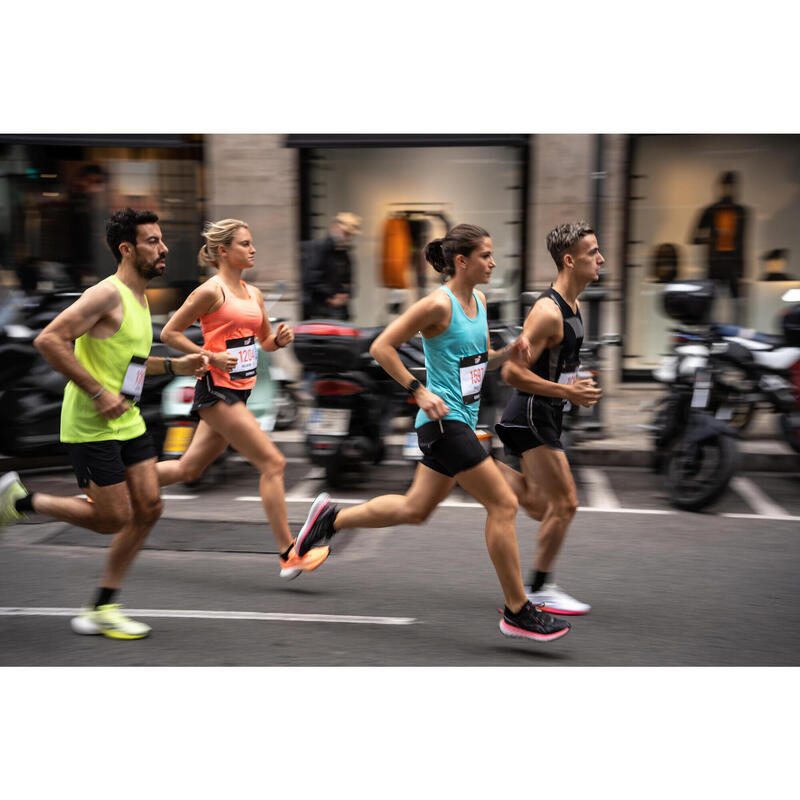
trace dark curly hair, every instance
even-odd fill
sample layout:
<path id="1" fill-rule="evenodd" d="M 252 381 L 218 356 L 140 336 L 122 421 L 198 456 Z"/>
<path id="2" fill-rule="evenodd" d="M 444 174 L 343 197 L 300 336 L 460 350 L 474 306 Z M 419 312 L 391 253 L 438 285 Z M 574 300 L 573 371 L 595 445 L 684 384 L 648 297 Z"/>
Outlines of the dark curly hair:
<path id="1" fill-rule="evenodd" d="M 157 223 L 159 219 L 154 212 L 147 210 L 135 210 L 130 207 L 114 212 L 106 222 L 106 241 L 118 264 L 122 261 L 122 256 L 119 247 L 122 242 L 128 242 L 135 246 L 137 238 L 137 226 L 147 224 Z"/>
<path id="2" fill-rule="evenodd" d="M 490 234 L 481 227 L 469 224 L 458 224 L 448 231 L 445 237 L 432 240 L 425 248 L 425 258 L 437 272 L 443 273 L 443 282 L 455 274 L 455 268 L 454 257 L 459 254 L 466 256 L 470 255 L 480 244 L 484 238 L 489 238 Z"/>

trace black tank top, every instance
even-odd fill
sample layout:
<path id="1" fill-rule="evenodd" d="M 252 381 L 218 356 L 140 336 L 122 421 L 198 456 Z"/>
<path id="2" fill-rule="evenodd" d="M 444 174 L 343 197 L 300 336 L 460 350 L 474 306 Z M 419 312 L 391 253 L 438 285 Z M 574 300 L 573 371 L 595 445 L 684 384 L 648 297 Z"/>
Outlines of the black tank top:
<path id="1" fill-rule="evenodd" d="M 569 305 L 552 286 L 540 294 L 534 304 L 539 302 L 546 298 L 550 298 L 557 303 L 562 315 L 563 323 L 563 337 L 560 343 L 549 349 L 544 349 L 537 361 L 530 367 L 531 371 L 547 381 L 560 382 L 563 374 L 565 381 L 574 382 L 579 365 L 581 348 L 584 336 L 584 329 L 580 312 L 573 312 Z M 561 401 L 556 398 L 547 398 L 541 397 L 549 402 L 556 400 L 560 405 Z"/>

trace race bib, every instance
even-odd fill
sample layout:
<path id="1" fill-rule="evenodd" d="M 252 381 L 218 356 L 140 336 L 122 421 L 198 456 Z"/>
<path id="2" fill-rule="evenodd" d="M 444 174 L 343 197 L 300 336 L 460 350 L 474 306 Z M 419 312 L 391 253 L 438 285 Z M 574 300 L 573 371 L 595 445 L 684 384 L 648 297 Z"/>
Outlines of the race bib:
<path id="1" fill-rule="evenodd" d="M 480 354 L 462 357 L 459 364 L 459 369 L 462 397 L 463 401 L 467 404 L 473 403 L 479 400 L 482 385 L 488 364 L 488 351 Z"/>
<path id="2" fill-rule="evenodd" d="M 236 339 L 226 341 L 226 350 L 237 358 L 237 363 L 231 371 L 230 376 L 231 379 L 239 379 L 248 378 L 256 375 L 258 359 L 256 345 L 254 336 L 247 337 Z"/>
<path id="3" fill-rule="evenodd" d="M 133 356 L 127 368 L 123 381 L 120 394 L 131 402 L 138 402 L 142 393 L 146 372 L 146 357 Z"/>

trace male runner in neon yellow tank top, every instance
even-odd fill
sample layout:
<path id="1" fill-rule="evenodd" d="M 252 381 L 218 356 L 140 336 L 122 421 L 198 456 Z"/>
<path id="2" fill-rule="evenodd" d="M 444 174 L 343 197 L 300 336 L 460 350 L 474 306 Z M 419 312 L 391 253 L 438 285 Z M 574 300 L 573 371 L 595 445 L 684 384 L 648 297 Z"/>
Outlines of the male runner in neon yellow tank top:
<path id="1" fill-rule="evenodd" d="M 149 626 L 125 617 L 113 600 L 133 560 L 162 511 L 156 467 L 157 454 L 136 404 L 146 374 L 175 374 L 200 376 L 207 371 L 208 361 L 201 353 L 174 359 L 149 357 L 153 333 L 145 291 L 148 282 L 165 271 L 167 250 L 154 212 L 126 209 L 113 214 L 106 224 L 107 242 L 118 263 L 117 273 L 93 286 L 43 330 L 33 342 L 49 363 L 69 379 L 64 395 L 61 420 L 61 440 L 68 444 L 78 483 L 91 500 L 27 492 L 14 471 L 0 477 L 0 525 L 16 521 L 32 511 L 101 533 L 118 535 L 113 538 L 95 602 L 71 622 L 74 632 L 84 634 L 100 634 L 119 639 L 140 639 L 150 632 Z"/>

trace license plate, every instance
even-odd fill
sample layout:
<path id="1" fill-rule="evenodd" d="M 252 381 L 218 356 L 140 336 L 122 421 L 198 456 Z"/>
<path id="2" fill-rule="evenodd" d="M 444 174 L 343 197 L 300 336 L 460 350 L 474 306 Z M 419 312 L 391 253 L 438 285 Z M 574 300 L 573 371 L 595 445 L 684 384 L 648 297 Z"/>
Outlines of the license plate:
<path id="1" fill-rule="evenodd" d="M 194 433 L 194 426 L 190 425 L 178 425 L 168 428 L 164 441 L 163 452 L 171 454 L 183 454 L 188 448 Z"/>
<path id="2" fill-rule="evenodd" d="M 707 371 L 702 370 L 698 370 L 695 377 L 693 394 L 691 403 L 691 407 L 697 409 L 704 409 L 707 407 L 710 393 L 711 380 L 710 375 Z"/>
<path id="3" fill-rule="evenodd" d="M 306 434 L 313 435 L 343 436 L 348 435 L 351 409 L 336 409 L 315 407 L 311 409 L 306 426 Z"/>
<path id="4" fill-rule="evenodd" d="M 409 459 L 419 460 L 424 456 L 418 445 L 418 438 L 416 432 L 411 432 L 406 434 L 403 450 L 403 457 Z"/>

